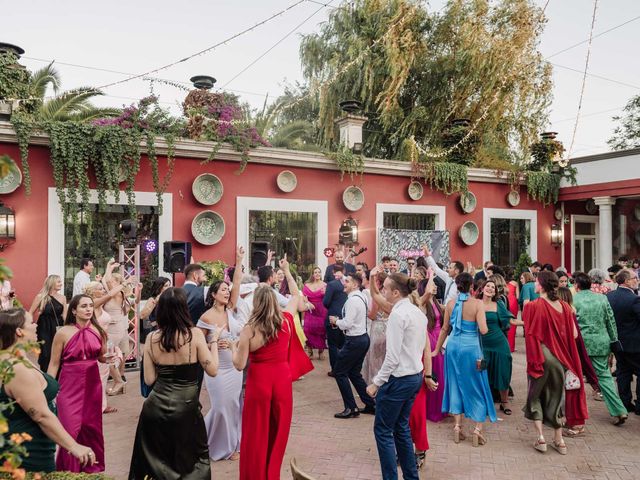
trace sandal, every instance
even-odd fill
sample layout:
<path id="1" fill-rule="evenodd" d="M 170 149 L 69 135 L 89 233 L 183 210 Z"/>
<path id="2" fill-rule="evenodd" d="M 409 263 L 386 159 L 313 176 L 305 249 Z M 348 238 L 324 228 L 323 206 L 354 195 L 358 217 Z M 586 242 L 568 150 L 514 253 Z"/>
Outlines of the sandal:
<path id="1" fill-rule="evenodd" d="M 539 436 L 541 437 L 538 437 L 533 446 L 535 450 L 536 450 L 542 453 L 546 453 L 547 451 L 547 445 L 545 440 L 543 436 Z"/>
<path id="2" fill-rule="evenodd" d="M 565 442 L 557 442 L 554 440 L 551 445 L 559 454 L 563 455 L 567 455 L 567 448 L 566 444 L 563 443 Z"/>
<path id="3" fill-rule="evenodd" d="M 119 410 L 116 408 L 111 406 L 107 406 L 103 412 L 103 414 L 115 413 Z"/>
<path id="4" fill-rule="evenodd" d="M 473 432 L 472 439 L 472 445 L 475 447 L 481 446 L 486 444 L 487 443 L 486 438 L 482 435 L 482 431 L 479 428 L 475 427 Z"/>
<path id="5" fill-rule="evenodd" d="M 426 451 L 416 451 L 415 456 L 417 469 L 420 470 L 424 464 L 425 462 Z"/>
<path id="6" fill-rule="evenodd" d="M 509 404 L 507 403 L 500 403 L 500 410 L 506 415 L 510 415 L 512 414 L 512 410 L 507 406 L 504 406 Z"/>
<path id="7" fill-rule="evenodd" d="M 568 427 L 563 431 L 563 436 L 572 437 L 577 437 L 581 436 L 585 434 L 585 429 L 584 425 L 580 426 Z"/>
<path id="8" fill-rule="evenodd" d="M 456 424 L 453 429 L 454 435 L 454 443 L 458 444 L 458 443 L 466 438 L 463 432 L 462 433 L 461 425 L 457 424 Z"/>
<path id="9" fill-rule="evenodd" d="M 628 418 L 628 415 L 620 415 L 613 417 L 613 425 L 618 426 L 619 426 L 623 425 Z"/>

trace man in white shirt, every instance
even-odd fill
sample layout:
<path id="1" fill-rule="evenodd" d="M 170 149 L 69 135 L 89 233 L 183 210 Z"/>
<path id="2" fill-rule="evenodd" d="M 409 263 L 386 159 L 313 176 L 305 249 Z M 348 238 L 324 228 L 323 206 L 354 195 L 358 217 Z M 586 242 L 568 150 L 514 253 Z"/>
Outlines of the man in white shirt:
<path id="1" fill-rule="evenodd" d="M 375 402 L 366 392 L 367 387 L 361 373 L 363 362 L 370 345 L 370 341 L 367 331 L 367 322 L 368 306 L 366 297 L 360 290 L 362 283 L 362 277 L 356 273 L 344 277 L 344 291 L 347 295 L 347 299 L 343 307 L 341 318 L 330 315 L 329 320 L 333 328 L 337 327 L 345 333 L 345 338 L 343 346 L 338 352 L 333 372 L 344 403 L 344 411 L 334 414 L 336 418 L 344 419 L 357 417 L 360 413 L 354 398 L 350 383 L 351 383 L 366 406 L 361 413 L 375 414 Z"/>
<path id="2" fill-rule="evenodd" d="M 367 387 L 367 393 L 376 399 L 376 415 L 374 425 L 374 431 L 382 472 L 382 477 L 386 480 L 394 480 L 398 478 L 396 456 L 401 467 L 404 479 L 418 480 L 418 473 L 409 424 L 410 413 L 423 379 L 430 390 L 434 391 L 438 387 L 431 374 L 431 354 L 427 332 L 427 317 L 407 298 L 415 286 L 414 281 L 404 274 L 397 273 L 385 278 L 382 294 L 393 307 L 387 322 L 385 359 L 372 384 Z"/>
<path id="3" fill-rule="evenodd" d="M 456 276 L 464 271 L 464 265 L 459 261 L 451 261 L 448 266 L 446 272 L 439 267 L 430 252 L 429 248 L 425 245 L 423 248 L 425 258 L 429 267 L 433 269 L 434 273 L 446 283 L 444 298 L 444 306 L 451 300 L 457 300 L 458 294 L 458 290 L 455 281 Z"/>
<path id="4" fill-rule="evenodd" d="M 87 258 L 83 258 L 81 261 L 80 269 L 77 273 L 74 278 L 73 287 L 73 296 L 84 293 L 84 287 L 92 281 L 90 276 L 93 271 L 94 267 L 93 262 Z"/>

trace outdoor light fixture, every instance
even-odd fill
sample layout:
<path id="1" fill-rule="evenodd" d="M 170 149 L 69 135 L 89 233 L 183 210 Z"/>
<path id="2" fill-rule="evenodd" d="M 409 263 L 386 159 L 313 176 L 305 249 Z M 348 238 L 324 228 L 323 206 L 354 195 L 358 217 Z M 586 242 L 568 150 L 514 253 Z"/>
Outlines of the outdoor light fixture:
<path id="1" fill-rule="evenodd" d="M 563 235 L 562 226 L 559 224 L 553 224 L 551 228 L 551 243 L 552 245 L 557 247 L 563 244 Z"/>
<path id="2" fill-rule="evenodd" d="M 149 239 L 144 242 L 144 248 L 146 252 L 150 253 L 154 253 L 157 249 L 158 245 L 155 239 Z"/>
<path id="3" fill-rule="evenodd" d="M 340 227 L 339 232 L 339 244 L 348 246 L 353 244 L 358 243 L 358 222 L 350 216 L 343 221 Z"/>
<path id="4" fill-rule="evenodd" d="M 0 201 L 0 251 L 3 251 L 5 247 L 14 242 L 15 242 L 15 214 L 14 210 L 6 206 Z"/>

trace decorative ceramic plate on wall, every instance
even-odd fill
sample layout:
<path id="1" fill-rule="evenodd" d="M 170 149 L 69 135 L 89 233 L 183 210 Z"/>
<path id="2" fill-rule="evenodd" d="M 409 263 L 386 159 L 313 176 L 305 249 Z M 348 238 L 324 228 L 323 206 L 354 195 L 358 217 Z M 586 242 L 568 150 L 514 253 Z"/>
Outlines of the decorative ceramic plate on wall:
<path id="1" fill-rule="evenodd" d="M 213 205 L 219 202 L 223 194 L 223 186 L 221 181 L 217 176 L 210 173 L 205 173 L 197 176 L 192 185 L 192 193 L 198 202 L 204 205 Z"/>
<path id="2" fill-rule="evenodd" d="M 20 170 L 13 160 L 9 157 L 10 161 L 13 165 L 9 170 L 8 174 L 4 178 L 0 179 L 0 194 L 6 194 L 14 192 L 22 183 L 22 174 Z"/>
<path id="3" fill-rule="evenodd" d="M 363 190 L 356 186 L 350 186 L 344 190 L 343 195 L 343 202 L 346 208 L 351 211 L 356 211 L 363 207 L 364 201 L 364 195 Z"/>
<path id="4" fill-rule="evenodd" d="M 519 205 L 520 203 L 520 195 L 518 191 L 512 190 L 507 196 L 507 201 L 510 206 L 514 207 Z"/>
<path id="5" fill-rule="evenodd" d="M 292 172 L 288 170 L 284 170 L 278 174 L 277 179 L 277 184 L 279 189 L 285 193 L 289 193 L 293 191 L 297 186 L 297 179 L 296 175 Z"/>
<path id="6" fill-rule="evenodd" d="M 585 209 L 588 213 L 593 215 L 594 214 L 598 211 L 598 208 L 593 199 L 589 199 L 585 204 Z"/>
<path id="7" fill-rule="evenodd" d="M 467 191 L 460 196 L 459 202 L 462 209 L 464 213 L 469 213 L 473 212 L 476 208 L 477 204 L 477 200 L 475 195 L 471 191 Z"/>
<path id="8" fill-rule="evenodd" d="M 423 186 L 420 182 L 416 181 L 412 181 L 409 185 L 408 190 L 408 194 L 411 199 L 415 201 L 420 200 L 423 196 L 424 190 Z"/>
<path id="9" fill-rule="evenodd" d="M 198 242 L 204 245 L 213 245 L 219 242 L 225 234 L 225 226 L 223 218 L 217 213 L 210 210 L 205 211 L 201 212 L 193 219 L 191 229 L 194 239 Z"/>
<path id="10" fill-rule="evenodd" d="M 479 237 L 479 229 L 476 223 L 472 221 L 466 221 L 461 227 L 459 231 L 459 235 L 463 243 L 467 245 L 474 245 L 477 241 Z"/>

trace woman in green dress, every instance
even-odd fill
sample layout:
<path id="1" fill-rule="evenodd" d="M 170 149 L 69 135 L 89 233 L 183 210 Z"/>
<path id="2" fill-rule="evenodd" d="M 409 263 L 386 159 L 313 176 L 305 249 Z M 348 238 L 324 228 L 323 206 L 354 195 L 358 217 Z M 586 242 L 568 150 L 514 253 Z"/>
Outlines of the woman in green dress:
<path id="1" fill-rule="evenodd" d="M 58 382 L 52 377 L 43 372 L 27 358 L 21 358 L 13 353 L 17 347 L 37 340 L 36 327 L 31 315 L 20 308 L 0 312 L 0 349 L 10 352 L 3 354 L 2 359 L 13 362 L 14 377 L 8 382 L 0 386 L 0 404 L 15 401 L 16 405 L 6 412 L 9 430 L 6 435 L 9 439 L 13 434 L 27 434 L 22 436 L 27 453 L 20 467 L 28 472 L 51 472 L 55 470 L 54 457 L 57 445 L 68 451 L 83 465 L 93 465 L 95 458 L 93 451 L 88 447 L 78 444 L 63 427 L 56 416 L 54 400 L 58 391 Z"/>
<path id="2" fill-rule="evenodd" d="M 529 302 L 537 299 L 540 295 L 536 293 L 535 284 L 535 278 L 531 272 L 523 272 L 520 277 L 520 280 L 522 287 L 520 290 L 520 294 L 518 302 L 520 306 L 521 310 L 523 310 L 525 305 Z"/>
<path id="3" fill-rule="evenodd" d="M 483 354 L 486 361 L 489 384 L 492 390 L 499 392 L 500 402 L 500 410 L 507 415 L 511 415 L 512 411 L 509 407 L 509 400 L 508 396 L 512 373 L 512 358 L 507 338 L 504 332 L 509 329 L 512 315 L 501 300 L 497 300 L 497 289 L 495 281 L 491 277 L 479 286 L 477 297 L 482 300 L 488 328 L 488 332 L 481 338 Z"/>

